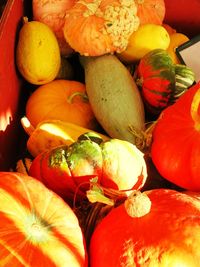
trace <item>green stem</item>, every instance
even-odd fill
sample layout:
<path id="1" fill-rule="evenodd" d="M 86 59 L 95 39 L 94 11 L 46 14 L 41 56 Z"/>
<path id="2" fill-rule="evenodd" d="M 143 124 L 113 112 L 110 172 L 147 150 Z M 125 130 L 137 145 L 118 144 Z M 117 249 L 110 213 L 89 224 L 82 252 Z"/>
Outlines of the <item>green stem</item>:
<path id="1" fill-rule="evenodd" d="M 87 94 L 82 92 L 74 92 L 74 93 L 70 95 L 67 99 L 68 103 L 72 104 L 73 102 L 74 97 L 79 96 L 83 99 L 84 102 L 88 102 L 89 101 L 88 98 Z"/>
<path id="2" fill-rule="evenodd" d="M 200 87 L 196 92 L 194 96 L 193 95 L 193 100 L 192 100 L 190 112 L 191 112 L 191 116 L 194 122 L 195 128 L 198 131 L 200 131 L 200 116 L 199 112 L 200 98 Z"/>

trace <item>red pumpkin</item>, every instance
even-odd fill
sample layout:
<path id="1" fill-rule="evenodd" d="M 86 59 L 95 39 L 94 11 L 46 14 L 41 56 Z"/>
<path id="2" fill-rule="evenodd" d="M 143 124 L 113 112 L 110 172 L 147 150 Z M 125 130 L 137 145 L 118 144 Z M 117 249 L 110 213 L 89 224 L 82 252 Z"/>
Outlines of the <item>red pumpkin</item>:
<path id="1" fill-rule="evenodd" d="M 200 191 L 200 110 L 199 106 L 200 100 L 200 83 L 198 83 L 183 94 L 177 101 L 177 102 L 163 111 L 155 126 L 153 133 L 153 140 L 151 150 L 151 154 L 153 162 L 159 173 L 165 178 L 175 184 L 186 189 L 196 191 Z"/>
<path id="2" fill-rule="evenodd" d="M 87 260 L 83 235 L 76 216 L 69 206 L 59 197 L 54 193 L 46 188 L 43 184 L 31 177 L 18 173 L 4 172 L 0 172 L 0 261 L 0 266 L 9 267 L 20 267 L 24 266 L 39 267 L 62 267 L 66 266 L 87 267 Z"/>
<path id="3" fill-rule="evenodd" d="M 140 194 L 135 194 L 118 207 L 111 210 L 102 220 L 97 226 L 93 233 L 90 244 L 90 267 L 114 267 L 129 266 L 134 267 L 138 266 L 145 267 L 164 267 L 168 266 L 173 267 L 178 266 L 191 267 L 195 267 L 199 266 L 200 256 L 199 246 L 200 240 L 200 201 L 196 198 L 187 195 L 173 190 L 161 189 L 156 189 Z"/>
<path id="4" fill-rule="evenodd" d="M 135 1 L 137 8 L 137 14 L 140 20 L 140 25 L 150 23 L 157 24 L 161 25 L 164 19 L 165 15 L 165 1 L 163 0 L 137 0 Z"/>

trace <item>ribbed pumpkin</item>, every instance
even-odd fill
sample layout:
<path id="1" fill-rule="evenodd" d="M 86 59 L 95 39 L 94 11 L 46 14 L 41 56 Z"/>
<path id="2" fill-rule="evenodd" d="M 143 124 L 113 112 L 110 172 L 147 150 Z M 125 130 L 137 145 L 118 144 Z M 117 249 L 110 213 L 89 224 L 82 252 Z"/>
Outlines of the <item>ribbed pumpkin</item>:
<path id="1" fill-rule="evenodd" d="M 94 115 L 86 93 L 85 84 L 77 81 L 65 80 L 55 80 L 51 82 L 37 88 L 30 96 L 26 104 L 26 115 L 30 122 L 35 128 L 38 123 L 44 120 L 49 119 L 56 119 L 73 123 L 89 129 L 95 130 L 97 126 L 97 122 Z"/>
<path id="2" fill-rule="evenodd" d="M 78 220 L 71 208 L 59 197 L 54 193 L 46 188 L 43 184 L 33 178 L 19 173 L 9 172 L 0 172 L 0 266 L 9 267 L 20 267 L 24 266 L 39 267 L 64 267 L 68 266 L 79 267 L 87 267 L 87 256 L 85 248 L 84 239 Z"/>
<path id="3" fill-rule="evenodd" d="M 152 111 L 154 113 L 158 113 L 167 106 L 170 100 L 171 95 L 174 90 L 175 86 L 175 72 L 173 64 L 171 58 L 165 50 L 161 49 L 155 49 L 146 54 L 140 61 L 137 70 L 137 80 L 136 82 L 141 89 L 141 93 L 145 104 L 148 110 Z"/>
<path id="4" fill-rule="evenodd" d="M 150 23 L 157 24 L 161 25 L 164 19 L 165 15 L 165 1 L 163 0 L 137 0 L 135 1 L 137 8 L 137 14 L 140 20 L 140 25 Z"/>
<path id="5" fill-rule="evenodd" d="M 65 39 L 73 49 L 83 55 L 97 56 L 114 52 L 120 52 L 124 50 L 128 44 L 128 40 L 133 31 L 137 30 L 139 24 L 139 20 L 136 14 L 137 9 L 134 1 L 120 0 L 102 0 L 100 1 L 86 0 L 77 1 L 71 9 L 67 11 L 65 19 L 64 32 Z"/>
<path id="6" fill-rule="evenodd" d="M 146 104 L 147 110 L 153 113 L 158 114 L 165 108 L 176 101 L 183 93 L 194 83 L 195 77 L 193 70 L 189 67 L 185 65 L 181 64 L 174 64 L 169 54 L 166 50 L 160 49 L 155 49 L 148 53 L 140 60 L 139 65 L 137 71 L 137 80 L 136 82 L 141 89 L 141 93 L 145 104 Z"/>
<path id="7" fill-rule="evenodd" d="M 90 244 L 90 267 L 120 267 L 125 266 L 136 267 L 167 267 L 165 266 L 175 267 L 179 266 L 183 267 L 198 267 L 200 259 L 199 242 L 200 244 L 200 201 L 196 198 L 173 190 L 161 189 L 157 189 L 141 193 L 135 193 L 131 196 L 122 204 L 116 208 L 112 209 L 109 213 L 97 226 L 93 233 Z"/>

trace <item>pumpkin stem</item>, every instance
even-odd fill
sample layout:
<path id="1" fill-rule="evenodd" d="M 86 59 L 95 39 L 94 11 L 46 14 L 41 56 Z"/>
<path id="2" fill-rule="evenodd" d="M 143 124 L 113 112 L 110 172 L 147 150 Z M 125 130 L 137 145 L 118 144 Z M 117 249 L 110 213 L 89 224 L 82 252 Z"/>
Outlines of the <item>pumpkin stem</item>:
<path id="1" fill-rule="evenodd" d="M 135 78 L 137 79 L 135 81 L 137 86 L 141 88 L 143 84 L 143 77 L 139 78 Z"/>
<path id="2" fill-rule="evenodd" d="M 84 102 L 88 102 L 89 101 L 88 98 L 87 94 L 82 92 L 74 92 L 74 93 L 70 95 L 67 99 L 68 103 L 72 104 L 73 102 L 74 97 L 78 96 L 82 97 L 82 98 Z"/>
<path id="3" fill-rule="evenodd" d="M 98 203 L 103 203 L 109 205 L 115 205 L 117 201 L 125 200 L 133 191 L 134 190 L 117 190 L 110 188 L 108 188 L 104 187 L 97 182 L 98 178 L 94 177 L 96 178 L 91 179 L 90 182 L 90 190 L 89 190 L 86 192 L 88 199 L 91 203 L 100 202 Z"/>
<path id="4" fill-rule="evenodd" d="M 27 117 L 26 118 L 25 116 L 21 118 L 21 124 L 26 133 L 30 136 L 34 131 L 35 129 L 31 124 Z"/>
<path id="5" fill-rule="evenodd" d="M 198 111 L 199 111 L 200 99 L 200 87 L 196 92 L 194 96 L 193 97 L 191 105 L 191 111 L 190 109 L 192 119 L 193 119 L 195 125 L 194 125 L 196 130 L 199 131 L 200 131 L 200 115 Z"/>
<path id="6" fill-rule="evenodd" d="M 124 203 L 125 209 L 127 213 L 130 217 L 136 217 L 138 218 L 143 216 L 149 213 L 151 208 L 151 202 L 148 196 L 143 192 L 144 193 L 135 190 L 125 201 Z"/>
<path id="7" fill-rule="evenodd" d="M 28 21 L 28 17 L 24 16 L 23 19 L 23 24 L 27 23 Z"/>
<path id="8" fill-rule="evenodd" d="M 134 125 L 129 125 L 129 131 L 134 135 L 135 139 L 135 143 L 137 147 L 141 150 L 146 150 L 151 146 L 152 138 L 152 133 L 156 123 L 156 121 L 152 121 L 154 122 L 147 123 L 151 125 L 149 126 L 148 126 L 146 130 L 140 130 L 133 126 Z"/>

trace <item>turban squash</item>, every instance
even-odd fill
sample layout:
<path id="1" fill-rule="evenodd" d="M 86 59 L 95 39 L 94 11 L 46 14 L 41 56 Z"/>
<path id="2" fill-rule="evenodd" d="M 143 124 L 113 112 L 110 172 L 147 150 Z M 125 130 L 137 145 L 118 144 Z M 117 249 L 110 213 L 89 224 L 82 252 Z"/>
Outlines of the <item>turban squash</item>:
<path id="1" fill-rule="evenodd" d="M 65 24 L 63 29 L 65 38 L 71 47 L 82 55 L 99 56 L 107 53 L 120 52 L 124 50 L 128 44 L 128 40 L 133 31 L 137 30 L 139 23 L 139 19 L 137 15 L 137 8 L 134 1 L 120 0 L 95 0 L 97 1 L 89 0 L 81 0 L 76 2 L 74 6 L 66 12 L 65 20 Z"/>
<path id="2" fill-rule="evenodd" d="M 49 188 L 69 202 L 73 201 L 74 197 L 78 200 L 85 198 L 85 191 L 89 188 L 91 180 L 98 178 L 98 183 L 105 187 L 120 190 L 138 189 L 142 188 L 147 178 L 146 161 L 145 163 L 144 155 L 137 147 L 127 141 L 116 139 L 111 139 L 104 142 L 98 135 L 91 133 L 87 133 L 80 136 L 78 140 L 69 146 L 60 146 L 43 152 L 37 155 L 34 159 L 29 170 L 29 174 L 42 182 Z M 92 142 L 90 135 L 95 136 Z"/>
<path id="3" fill-rule="evenodd" d="M 60 198 L 54 193 L 46 188 L 43 184 L 31 177 L 19 173 L 9 172 L 1 172 L 0 175 L 0 266 L 9 267 L 11 266 L 16 267 L 28 266 L 37 267 L 41 266 L 56 267 L 72 266 L 75 267 L 87 267 L 87 256 L 85 248 L 85 243 L 82 232 L 79 226 L 78 220 L 71 208 Z"/>

